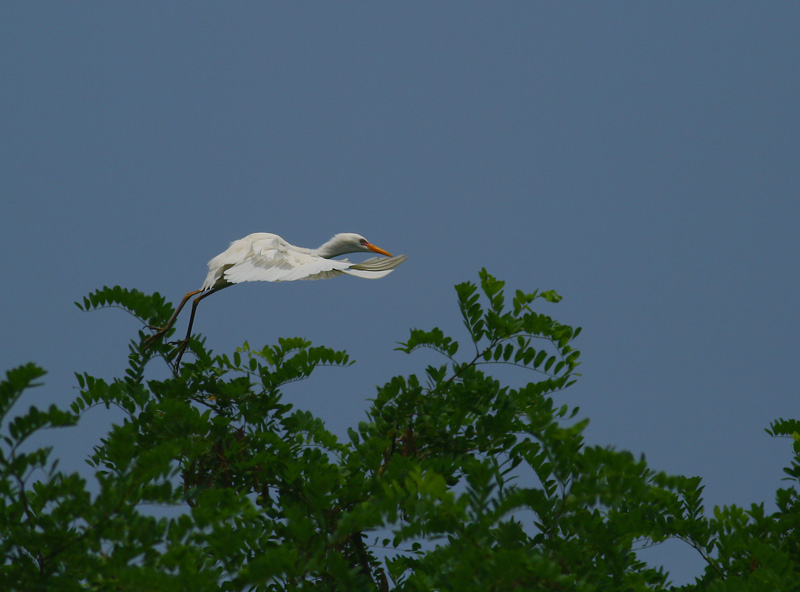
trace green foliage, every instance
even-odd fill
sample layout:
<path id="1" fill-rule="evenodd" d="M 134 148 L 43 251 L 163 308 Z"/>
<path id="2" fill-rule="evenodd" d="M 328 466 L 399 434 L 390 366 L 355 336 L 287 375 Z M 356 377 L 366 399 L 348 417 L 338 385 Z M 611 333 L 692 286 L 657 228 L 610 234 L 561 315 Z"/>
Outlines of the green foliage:
<path id="1" fill-rule="evenodd" d="M 230 355 L 213 355 L 198 336 L 188 342 L 195 359 L 160 380 L 146 377 L 151 363 L 174 357 L 174 345 L 159 341 L 146 348 L 144 329 L 130 342 L 125 376 L 110 380 L 76 373 L 80 393 L 69 411 L 32 409 L 12 419 L 9 412 L 45 372 L 31 364 L 9 371 L 0 387 L 0 417 L 4 425 L 0 455 L 0 589 L 7 590 L 445 590 L 670 590 L 667 573 L 637 558 L 636 550 L 672 538 L 686 541 L 705 559 L 708 568 L 688 590 L 797 590 L 800 550 L 796 480 L 800 479 L 800 421 L 778 419 L 767 432 L 793 440 L 794 459 L 786 471 L 792 487 L 777 490 L 777 512 L 768 516 L 759 504 L 745 510 L 733 506 L 704 511 L 701 479 L 671 476 L 653 470 L 627 452 L 585 444 L 579 409 L 557 402 L 558 394 L 576 380 L 580 354 L 573 344 L 581 330 L 559 323 L 538 309 L 561 301 L 556 292 L 516 292 L 508 303 L 504 284 L 482 269 L 479 284 L 459 283 L 455 292 L 471 346 L 465 348 L 439 328 L 413 329 L 398 349 L 409 354 L 423 347 L 441 354 L 441 363 L 407 376 L 395 376 L 378 389 L 365 416 L 340 439 L 319 418 L 284 401 L 284 389 L 324 366 L 349 367 L 348 355 L 295 338 L 254 350 L 246 343 Z M 48 449 L 22 451 L 26 439 L 41 428 L 73 425 L 86 410 L 97 405 L 122 409 L 125 417 L 97 445 L 88 460 L 96 481 L 92 496 L 82 477 L 58 472 Z M 160 326 L 174 312 L 162 297 L 116 287 L 99 290 L 84 299 L 79 308 L 121 307 L 150 327 Z M 509 370 L 532 379 L 514 387 L 505 383 Z"/>

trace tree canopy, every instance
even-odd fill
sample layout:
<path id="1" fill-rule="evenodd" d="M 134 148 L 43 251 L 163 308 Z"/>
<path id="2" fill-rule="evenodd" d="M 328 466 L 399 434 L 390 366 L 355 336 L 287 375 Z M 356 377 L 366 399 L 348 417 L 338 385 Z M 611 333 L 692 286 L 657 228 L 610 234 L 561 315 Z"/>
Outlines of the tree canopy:
<path id="1" fill-rule="evenodd" d="M 338 438 L 314 412 L 295 408 L 283 394 L 287 384 L 307 378 L 321 366 L 350 366 L 348 354 L 292 337 L 255 348 L 246 343 L 230 354 L 212 355 L 201 336 L 193 336 L 187 347 L 195 355 L 163 380 L 148 378 L 148 365 L 172 360 L 176 347 L 165 341 L 146 349 L 147 327 L 162 325 L 174 310 L 162 297 L 116 287 L 97 290 L 77 305 L 85 310 L 117 305 L 138 317 L 144 326 L 130 342 L 126 374 L 108 381 L 85 373 L 75 374 L 81 393 L 69 409 L 17 409 L 24 392 L 38 385 L 46 372 L 33 363 L 9 370 L 0 386 L 0 549 L 0 590 L 332 590 L 348 591 L 519 590 L 800 590 L 800 509 L 797 486 L 800 475 L 800 421 L 777 419 L 766 431 L 792 440 L 786 487 L 776 490 L 777 511 L 768 515 L 762 505 L 704 508 L 701 478 L 664 474 L 630 453 L 584 442 L 585 419 L 576 408 L 559 402 L 559 394 L 578 379 L 580 331 L 539 311 L 561 300 L 554 291 L 506 294 L 504 283 L 482 269 L 478 282 L 456 285 L 457 302 L 469 336 L 462 344 L 438 329 L 412 329 L 401 350 L 433 349 L 442 360 L 412 375 L 390 377 L 376 392 L 364 417 Z M 97 444 L 88 461 L 94 482 L 90 488 L 85 476 L 58 471 L 50 448 L 29 450 L 25 442 L 40 429 L 75 426 L 87 408 L 117 406 L 125 415 Z M 635 551 L 671 538 L 683 541 L 700 555 L 707 565 L 694 584 L 675 588 L 662 567 L 645 563 Z M 519 366 L 530 379 L 521 386 L 504 385 L 499 367 Z"/>

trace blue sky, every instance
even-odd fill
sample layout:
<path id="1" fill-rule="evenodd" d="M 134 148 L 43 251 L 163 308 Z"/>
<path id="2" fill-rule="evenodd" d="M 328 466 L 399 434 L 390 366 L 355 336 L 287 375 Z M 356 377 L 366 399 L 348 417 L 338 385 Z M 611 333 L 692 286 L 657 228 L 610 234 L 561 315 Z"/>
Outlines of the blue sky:
<path id="1" fill-rule="evenodd" d="M 175 300 L 203 283 L 206 262 L 234 240 L 255 231 L 273 232 L 300 246 L 318 246 L 336 232 L 357 232 L 408 261 L 386 279 L 239 285 L 202 302 L 195 327 L 218 353 L 294 335 L 350 352 L 359 363 L 347 370 L 330 370 L 286 390 L 288 399 L 322 417 L 337 434 L 359 421 L 376 385 L 398 373 L 421 372 L 431 359 L 393 351 L 411 327 L 439 326 L 457 339 L 465 337 L 452 286 L 486 268 L 514 289 L 556 289 L 565 301 L 543 309 L 563 322 L 581 326 L 582 379 L 562 397 L 591 419 L 587 441 L 643 453 L 653 468 L 705 478 L 707 505 L 771 501 L 789 457 L 789 442 L 771 440 L 762 430 L 777 417 L 800 417 L 797 394 L 800 186 L 800 5 L 792 3 L 153 3 L 4 3 L 0 9 L 0 258 L 4 275 L 0 371 L 33 360 L 49 371 L 45 387 L 29 394 L 23 405 L 57 402 L 65 406 L 76 397 L 74 371 L 84 371 L 110 378 L 124 370 L 128 340 L 139 326 L 119 310 L 82 314 L 72 303 L 103 284 L 157 291 Z M 112 416 L 95 409 L 70 434 L 48 434 L 68 470 L 78 469 Z M 653 551 L 682 582 L 699 573 L 702 564 L 677 543 Z"/>

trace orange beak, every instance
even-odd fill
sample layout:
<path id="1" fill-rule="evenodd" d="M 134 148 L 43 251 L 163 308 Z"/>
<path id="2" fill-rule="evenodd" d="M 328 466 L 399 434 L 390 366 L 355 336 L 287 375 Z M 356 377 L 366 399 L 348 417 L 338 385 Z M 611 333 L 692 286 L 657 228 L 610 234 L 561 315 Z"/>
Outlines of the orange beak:
<path id="1" fill-rule="evenodd" d="M 390 257 L 392 257 L 392 255 L 388 252 L 370 243 L 366 243 L 366 247 L 371 251 Z"/>

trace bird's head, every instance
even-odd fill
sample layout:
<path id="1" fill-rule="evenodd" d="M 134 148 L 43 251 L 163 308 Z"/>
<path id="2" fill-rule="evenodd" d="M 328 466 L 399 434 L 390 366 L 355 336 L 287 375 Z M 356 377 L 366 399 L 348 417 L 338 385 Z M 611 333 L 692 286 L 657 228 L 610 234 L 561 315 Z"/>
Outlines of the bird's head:
<path id="1" fill-rule="evenodd" d="M 354 233 L 341 233 L 336 235 L 318 249 L 322 256 L 330 258 L 343 254 L 357 252 L 372 252 L 391 257 L 390 253 L 374 245 L 361 235 Z"/>

